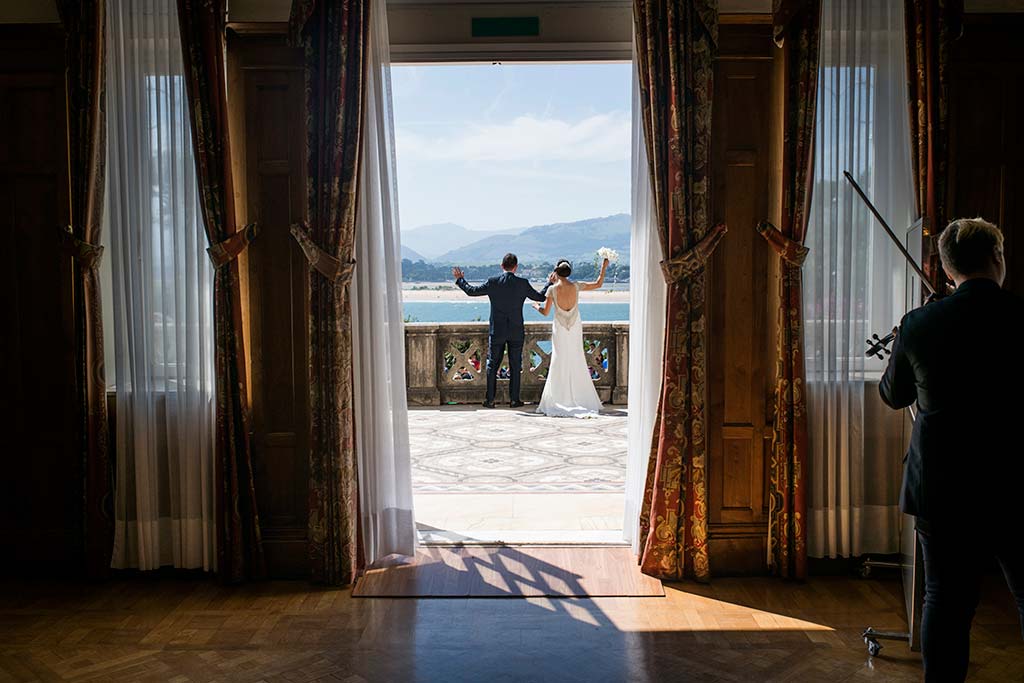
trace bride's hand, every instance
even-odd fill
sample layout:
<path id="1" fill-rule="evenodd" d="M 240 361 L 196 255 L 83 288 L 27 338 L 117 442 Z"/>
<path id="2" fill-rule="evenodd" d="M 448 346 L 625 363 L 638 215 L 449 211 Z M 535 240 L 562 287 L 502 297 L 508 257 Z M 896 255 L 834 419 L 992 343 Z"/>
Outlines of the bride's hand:
<path id="1" fill-rule="evenodd" d="M 610 263 L 609 259 L 605 258 L 603 261 L 602 266 L 602 270 L 603 270 L 607 269 Z"/>

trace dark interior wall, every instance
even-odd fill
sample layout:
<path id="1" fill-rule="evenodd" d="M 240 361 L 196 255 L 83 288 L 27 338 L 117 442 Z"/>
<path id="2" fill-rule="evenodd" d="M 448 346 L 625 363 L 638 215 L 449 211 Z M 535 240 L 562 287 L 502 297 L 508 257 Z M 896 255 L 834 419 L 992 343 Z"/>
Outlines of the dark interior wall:
<path id="1" fill-rule="evenodd" d="M 967 15 L 963 35 L 955 44 L 951 63 L 950 106 L 951 145 L 949 171 L 949 218 L 981 216 L 998 224 L 1003 229 L 1008 270 L 1005 287 L 1024 297 L 1024 138 L 1024 52 L 1021 48 L 1020 37 L 1024 31 L 1024 14 L 1004 14 L 1000 15 Z"/>
<path id="2" fill-rule="evenodd" d="M 79 566 L 81 492 L 76 431 L 77 419 L 74 378 L 72 261 L 58 249 L 58 229 L 68 223 L 68 188 L 63 36 L 58 25 L 0 25 L 0 245 L 0 310 L 5 311 L 0 345 L 0 421 L 3 437 L 0 453 L 0 546 L 6 559 L 0 572 L 74 572 Z"/>

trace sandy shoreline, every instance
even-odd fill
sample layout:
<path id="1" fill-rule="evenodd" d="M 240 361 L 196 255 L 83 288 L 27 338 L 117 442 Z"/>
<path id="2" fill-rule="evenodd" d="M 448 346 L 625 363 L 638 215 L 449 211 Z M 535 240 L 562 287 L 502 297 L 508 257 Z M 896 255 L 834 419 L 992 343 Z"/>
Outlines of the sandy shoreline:
<path id="1" fill-rule="evenodd" d="M 418 283 L 403 283 L 403 301 L 480 301 L 481 299 L 467 297 L 454 283 L 436 283 L 432 284 Z M 581 293 L 580 301 L 591 303 L 629 303 L 629 290 L 611 290 L 603 289 Z M 412 287 L 428 287 L 431 289 L 412 289 Z"/>

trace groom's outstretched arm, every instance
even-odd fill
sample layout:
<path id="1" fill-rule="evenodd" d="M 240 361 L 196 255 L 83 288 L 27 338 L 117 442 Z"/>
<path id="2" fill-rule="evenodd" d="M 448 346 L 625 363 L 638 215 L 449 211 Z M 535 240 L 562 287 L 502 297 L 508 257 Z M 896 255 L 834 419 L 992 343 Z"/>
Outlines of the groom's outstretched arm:
<path id="1" fill-rule="evenodd" d="M 548 289 L 551 287 L 552 283 L 550 280 L 542 289 L 540 292 L 537 292 L 529 281 L 524 279 L 526 283 L 526 297 L 534 301 L 541 302 L 545 302 Z"/>
<path id="2" fill-rule="evenodd" d="M 456 279 L 456 283 L 468 296 L 482 296 L 488 294 L 488 289 L 489 281 L 485 281 L 482 285 L 471 285 L 465 281 L 463 270 L 460 268 L 456 267 L 452 269 L 452 274 Z"/>

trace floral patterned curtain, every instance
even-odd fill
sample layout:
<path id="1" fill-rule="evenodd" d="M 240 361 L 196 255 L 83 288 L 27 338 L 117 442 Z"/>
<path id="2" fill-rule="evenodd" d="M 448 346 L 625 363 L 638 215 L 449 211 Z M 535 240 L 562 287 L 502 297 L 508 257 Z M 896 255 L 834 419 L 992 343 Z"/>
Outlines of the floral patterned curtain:
<path id="1" fill-rule="evenodd" d="M 255 491 L 249 433 L 249 412 L 243 335 L 238 256 L 255 235 L 255 225 L 238 230 L 234 203 L 226 95 L 225 42 L 226 0 L 178 0 L 178 16 L 202 214 L 214 268 L 214 317 L 216 397 L 216 438 L 215 447 L 217 486 L 217 568 L 222 580 L 229 581 L 263 577 L 265 569 Z"/>
<path id="2" fill-rule="evenodd" d="M 363 113 L 365 102 L 365 75 L 369 12 L 368 0 L 295 0 L 290 19 L 292 39 L 304 47 L 308 170 L 306 223 L 291 228 L 310 265 L 309 334 L 309 370 L 311 401 L 310 480 L 309 491 L 309 549 L 313 581 L 337 585 L 351 583 L 358 567 L 357 475 L 354 436 L 352 353 L 352 320 L 349 287 L 354 265 L 353 252 Z"/>
<path id="3" fill-rule="evenodd" d="M 808 250 L 804 247 L 813 180 L 813 161 L 821 6 L 821 0 L 809 0 L 797 8 L 789 7 L 786 18 L 776 17 L 776 41 L 784 41 L 785 79 L 782 224 L 780 229 L 763 222 L 757 229 L 780 257 L 778 326 L 773 441 L 769 464 L 769 563 L 775 573 L 784 577 L 805 578 L 807 569 L 807 548 L 805 468 L 808 444 L 803 347 L 802 292 L 802 264 Z"/>
<path id="4" fill-rule="evenodd" d="M 707 541 L 706 436 L 706 326 L 705 311 L 706 279 L 704 265 L 726 230 L 722 225 L 710 227 L 709 174 L 713 73 L 718 21 L 716 0 L 634 0 L 637 63 L 643 124 L 664 259 L 661 265 L 668 284 L 667 322 L 662 387 L 640 518 L 640 566 L 645 573 L 670 580 L 688 577 L 706 581 L 710 576 Z"/>
<path id="5" fill-rule="evenodd" d="M 106 146 L 105 75 L 105 31 L 106 13 L 104 0 L 59 0 L 57 4 L 66 37 L 68 132 L 71 220 L 64 237 L 64 244 L 75 260 L 75 302 L 76 384 L 81 409 L 80 428 L 84 512 L 83 535 L 85 569 L 88 576 L 101 577 L 109 571 L 113 534 L 112 495 L 112 474 L 108 452 L 108 430 L 99 265 L 103 250 L 99 245 L 102 227 Z"/>
<path id="6" fill-rule="evenodd" d="M 905 0 L 905 20 L 909 103 L 913 169 L 918 214 L 925 217 L 925 234 L 935 238 L 946 226 L 947 163 L 949 152 L 949 64 L 953 41 L 960 36 L 962 26 L 963 0 Z M 941 282 L 943 278 L 937 249 L 928 243 L 922 267 L 932 282 Z"/>

